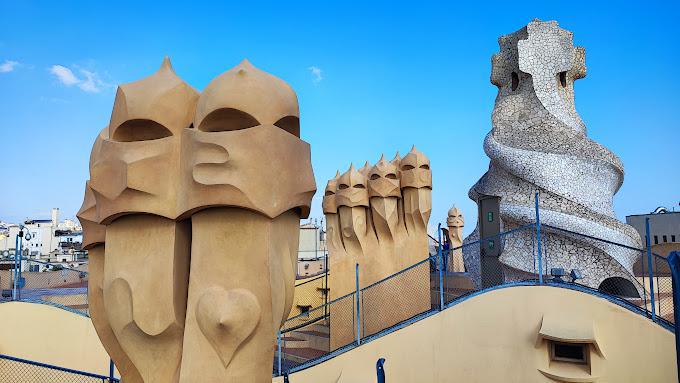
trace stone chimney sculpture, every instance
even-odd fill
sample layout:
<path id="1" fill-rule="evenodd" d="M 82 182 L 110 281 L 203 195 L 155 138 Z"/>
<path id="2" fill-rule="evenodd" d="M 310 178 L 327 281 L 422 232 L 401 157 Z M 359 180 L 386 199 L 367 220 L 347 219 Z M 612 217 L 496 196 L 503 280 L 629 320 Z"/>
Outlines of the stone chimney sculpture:
<path id="1" fill-rule="evenodd" d="M 447 220 L 448 234 L 448 239 L 450 246 L 448 257 L 448 271 L 455 272 L 465 272 L 465 266 L 463 258 L 463 251 L 461 247 L 463 243 L 463 237 L 464 219 L 461 211 L 454 205 L 448 212 Z"/>
<path id="2" fill-rule="evenodd" d="M 368 163 L 358 170 L 352 164 L 346 172 L 328 181 L 322 204 L 326 219 L 330 269 L 329 280 L 331 300 L 355 291 L 355 267 L 358 263 L 360 287 L 365 287 L 428 258 L 428 244 L 427 227 L 431 211 L 432 180 L 429 159 L 414 147 L 402 160 L 397 153 L 394 160 L 388 162 L 383 156 L 373 167 Z M 429 263 L 422 263 L 397 282 L 373 287 L 370 292 L 363 295 L 363 304 L 374 308 L 363 313 L 364 335 L 369 335 L 415 315 L 429 308 Z M 353 329 L 342 326 L 351 326 L 352 320 L 350 316 L 346 322 L 340 319 L 331 322 L 331 350 L 353 341 Z M 331 316 L 338 318 L 349 311 L 331 304 Z M 388 301 L 389 305 L 380 303 Z"/>
<path id="3" fill-rule="evenodd" d="M 583 275 L 581 282 L 596 289 L 606 278 L 621 277 L 634 292 L 638 285 L 632 276 L 632 266 L 640 254 L 633 250 L 569 233 L 577 232 L 640 249 L 640 237 L 633 228 L 616 220 L 611 200 L 622 184 L 624 173 L 620 159 L 609 150 L 587 137 L 585 125 L 574 106 L 574 82 L 586 76 L 585 48 L 574 47 L 572 33 L 560 28 L 555 21 L 542 22 L 536 19 L 520 30 L 499 39 L 500 52 L 493 56 L 491 82 L 499 88 L 492 116 L 492 129 L 484 141 L 484 150 L 491 160 L 489 169 L 470 190 L 469 197 L 477 202 L 483 196 L 500 196 L 500 217 L 504 231 L 535 222 L 534 193 L 539 192 L 541 224 L 550 225 L 541 230 L 547 266 L 579 270 Z M 534 276 L 534 262 L 535 252 L 532 248 L 532 234 L 529 230 L 504 238 L 500 257 L 505 280 L 522 279 Z M 464 252 L 469 271 L 479 280 L 479 249 Z M 478 229 L 465 240 L 469 242 L 478 239 Z"/>
<path id="4" fill-rule="evenodd" d="M 271 381 L 271 370 L 263 367 L 271 363 L 276 333 L 292 306 L 300 218 L 307 217 L 315 187 L 308 144 L 299 139 L 299 114 L 296 94 L 285 82 L 260 70 L 245 61 L 213 80 L 201 94 L 179 78 L 166 58 L 158 72 L 142 80 L 119 86 L 110 123 L 97 139 L 93 149 L 85 198 L 79 217 L 83 225 L 85 246 L 91 250 L 90 295 L 92 320 L 102 342 L 120 370 L 124 381 L 143 382 Z"/>

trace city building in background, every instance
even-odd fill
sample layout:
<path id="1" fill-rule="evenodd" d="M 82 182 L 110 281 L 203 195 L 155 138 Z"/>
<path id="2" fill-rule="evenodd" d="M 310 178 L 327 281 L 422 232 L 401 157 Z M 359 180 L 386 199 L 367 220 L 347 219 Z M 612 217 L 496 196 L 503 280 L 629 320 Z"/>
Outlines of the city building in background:
<path id="1" fill-rule="evenodd" d="M 642 240 L 644 248 L 647 254 L 647 233 L 646 222 L 649 218 L 649 241 L 652 257 L 643 256 L 635 263 L 633 269 L 636 278 L 647 290 L 654 289 L 657 296 L 655 304 L 656 312 L 665 319 L 670 320 L 673 314 L 672 279 L 671 272 L 666 259 L 672 251 L 680 251 L 680 213 L 663 207 L 659 207 L 652 212 L 647 214 L 631 215 L 626 217 L 626 222 L 637 230 Z M 651 286 L 650 281 L 656 279 L 655 286 Z M 650 278 L 650 274 L 656 276 L 656 278 Z"/>
<path id="2" fill-rule="evenodd" d="M 672 251 L 680 251 L 680 211 L 676 211 L 670 210 L 664 207 L 659 207 L 652 212 L 647 214 L 632 215 L 626 216 L 626 222 L 637 230 L 643 240 L 643 245 L 646 247 L 647 240 L 646 235 L 646 219 L 649 217 L 650 242 L 653 253 L 665 257 Z"/>
<path id="3" fill-rule="evenodd" d="M 323 223 L 314 219 L 306 223 L 300 225 L 300 231 L 298 255 L 297 270 L 297 279 L 306 278 L 324 273 L 327 267 L 326 262 L 327 250 Z"/>
<path id="4" fill-rule="evenodd" d="M 23 226 L 24 237 L 22 243 L 22 255 L 24 259 L 29 259 L 38 262 L 33 262 L 29 265 L 24 262 L 22 269 L 26 271 L 43 271 L 48 268 L 47 263 L 60 263 L 66 266 L 75 267 L 86 262 L 87 253 L 82 248 L 82 227 L 73 220 L 67 219 L 59 222 L 59 208 L 52 208 L 50 219 L 28 219 L 21 224 L 0 222 L 0 269 L 6 270 L 13 267 L 13 259 L 16 253 L 17 236 Z"/>

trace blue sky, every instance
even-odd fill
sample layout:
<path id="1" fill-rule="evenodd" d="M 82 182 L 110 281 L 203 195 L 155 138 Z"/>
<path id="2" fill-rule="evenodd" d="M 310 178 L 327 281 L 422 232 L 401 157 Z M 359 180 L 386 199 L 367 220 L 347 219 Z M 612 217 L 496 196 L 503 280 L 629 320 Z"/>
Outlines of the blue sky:
<path id="1" fill-rule="evenodd" d="M 586 47 L 588 76 L 576 83 L 576 105 L 588 128 L 588 135 L 622 157 L 627 179 L 614 200 L 618 216 L 647 212 L 660 205 L 677 208 L 680 197 L 680 174 L 678 154 L 680 76 L 676 75 L 679 61 L 680 11 L 678 2 L 599 5 L 594 2 L 468 2 L 464 5 L 423 1 L 400 5 L 395 2 L 254 2 L 212 3 L 70 2 L 1 1 L 0 5 L 0 149 L 3 175 L 0 190 L 0 220 L 12 221 L 49 216 L 50 207 L 60 207 L 64 217 L 74 216 L 81 203 L 90 147 L 98 131 L 108 123 L 116 84 L 137 80 L 154 72 L 168 54 L 178 75 L 200 90 L 218 75 L 247 57 L 253 64 L 284 79 L 297 91 L 300 103 L 302 137 L 311 144 L 314 170 L 320 190 L 337 169 L 345 170 L 351 162 L 376 161 L 383 152 L 391 158 L 397 149 L 403 154 L 414 144 L 431 158 L 434 187 L 432 224 L 445 220 L 446 211 L 455 202 L 467 217 L 466 233 L 474 227 L 477 206 L 467 198 L 468 190 L 486 170 L 489 159 L 483 154 L 482 141 L 489 129 L 496 89 L 489 81 L 491 55 L 498 50 L 497 37 L 519 29 L 532 19 L 557 20 L 561 26 L 574 32 L 576 44 Z M 312 215 L 320 218 L 320 191 L 315 198 Z"/>

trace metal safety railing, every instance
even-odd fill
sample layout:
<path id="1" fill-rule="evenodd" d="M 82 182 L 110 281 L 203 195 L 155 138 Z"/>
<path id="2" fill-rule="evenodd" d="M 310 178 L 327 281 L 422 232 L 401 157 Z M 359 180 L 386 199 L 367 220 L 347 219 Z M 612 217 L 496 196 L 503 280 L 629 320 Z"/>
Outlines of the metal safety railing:
<path id="1" fill-rule="evenodd" d="M 516 286 L 547 285 L 572 289 L 600 296 L 648 318 L 668 329 L 675 331 L 675 301 L 672 273 L 667 259 L 650 251 L 603 238 L 542 224 L 537 202 L 534 222 L 521 226 L 507 225 L 500 234 L 468 241 L 461 246 L 450 248 L 442 244 L 440 226 L 436 254 L 368 286 L 361 288 L 358 282 L 360 278 L 358 266 L 355 277 L 355 291 L 290 318 L 278 332 L 273 368 L 274 376 L 286 375 L 322 362 L 373 338 L 381 336 L 440 311 L 474 295 L 498 288 Z M 605 263 L 607 268 L 606 275 L 594 270 L 579 270 L 573 265 L 588 265 L 592 258 Z M 451 264 L 465 264 L 465 271 L 452 270 Z"/>
<path id="2" fill-rule="evenodd" d="M 312 308 L 304 314 L 289 318 L 279 331 L 273 367 L 274 375 L 282 375 L 299 370 L 320 362 L 373 338 L 406 325 L 441 310 L 456 299 L 481 290 L 469 273 L 448 272 L 441 266 L 446 252 L 440 249 L 436 256 L 429 257 L 383 279 L 362 288 L 358 282 L 360 278 L 358 266 L 355 272 L 355 291 L 317 307 Z M 524 231 L 531 232 L 533 224 L 519 229 L 503 233 L 496 237 L 498 241 L 506 241 Z M 479 247 L 482 241 L 474 241 L 464 247 Z"/>
<path id="3" fill-rule="evenodd" d="M 119 379 L 57 366 L 48 364 L 0 354 L 0 382 L 14 382 L 18 383 L 23 382 L 29 383 L 40 382 L 81 383 L 118 383 Z"/>
<path id="4" fill-rule="evenodd" d="M 88 283 L 87 265 L 82 265 L 81 269 L 66 267 L 59 263 L 51 263 L 29 258 L 20 257 L 16 259 L 9 260 L 15 263 L 13 268 L 6 270 L 0 270 L 0 302 L 15 301 L 21 301 L 46 304 L 65 309 L 83 315 L 88 315 L 88 299 L 87 295 Z"/>

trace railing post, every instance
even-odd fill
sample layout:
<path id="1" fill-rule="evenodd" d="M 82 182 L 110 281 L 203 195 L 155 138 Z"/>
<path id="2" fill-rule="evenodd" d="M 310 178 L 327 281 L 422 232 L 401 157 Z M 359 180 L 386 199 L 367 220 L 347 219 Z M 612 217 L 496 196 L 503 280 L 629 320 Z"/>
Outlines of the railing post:
<path id="1" fill-rule="evenodd" d="M 376 364 L 377 382 L 378 383 L 386 383 L 385 376 L 384 365 L 385 359 L 383 358 L 379 358 Z"/>
<path id="2" fill-rule="evenodd" d="M 21 233 L 19 243 L 18 274 L 17 287 L 18 285 L 17 292 L 17 299 L 21 300 L 21 290 L 24 286 L 22 284 L 22 270 L 23 250 L 23 230 L 19 232 Z"/>
<path id="3" fill-rule="evenodd" d="M 361 324 L 360 301 L 360 295 L 359 272 L 359 265 L 357 262 L 355 265 L 355 277 L 356 291 L 355 295 L 356 303 L 357 328 L 356 335 L 356 341 L 357 345 L 360 345 L 361 335 Z"/>
<path id="4" fill-rule="evenodd" d="M 113 361 L 114 360 L 110 359 L 109 370 L 109 382 L 114 382 L 114 370 L 115 366 Z"/>
<path id="5" fill-rule="evenodd" d="M 21 229 L 15 238 L 16 239 L 15 243 L 14 266 L 13 275 L 12 294 L 12 298 L 13 300 L 17 300 L 17 290 L 18 284 L 17 280 L 18 268 L 18 264 L 19 248 L 19 244 L 20 238 L 19 233 L 21 233 Z"/>
<path id="6" fill-rule="evenodd" d="M 21 277 L 21 270 L 22 252 L 23 236 L 23 229 L 20 225 L 17 235 L 15 244 L 14 271 L 13 296 L 13 300 L 20 300 L 20 291 L 21 287 L 20 283 Z"/>
<path id="7" fill-rule="evenodd" d="M 652 320 L 656 322 L 656 314 L 655 301 L 654 286 L 653 275 L 652 262 L 651 241 L 650 230 L 649 219 L 648 216 L 645 220 L 646 244 L 647 259 L 648 265 L 649 280 L 650 290 L 650 299 L 652 316 Z"/>
<path id="8" fill-rule="evenodd" d="M 277 333 L 277 354 L 278 352 L 277 361 L 277 365 L 278 375 L 280 376 L 282 372 L 282 356 L 281 351 L 282 353 L 281 342 L 281 333 L 280 329 Z"/>
<path id="9" fill-rule="evenodd" d="M 542 259 L 541 240 L 540 225 L 539 202 L 539 192 L 535 192 L 535 207 L 536 221 L 535 226 L 536 224 L 537 247 L 538 259 L 538 264 L 539 284 L 543 284 L 543 278 Z"/>
<path id="10" fill-rule="evenodd" d="M 440 311 L 443 310 L 444 306 L 443 279 L 444 274 L 443 270 L 444 266 L 442 246 L 442 237 L 441 222 L 438 225 L 438 245 L 439 281 L 439 287 L 440 305 L 439 307 Z"/>
<path id="11" fill-rule="evenodd" d="M 680 315 L 680 252 L 675 251 L 670 253 L 667 259 L 671 273 L 672 279 L 673 306 L 674 310 L 674 320 L 676 348 L 676 360 L 678 375 L 678 380 L 680 383 L 680 331 L 679 331 Z"/>

